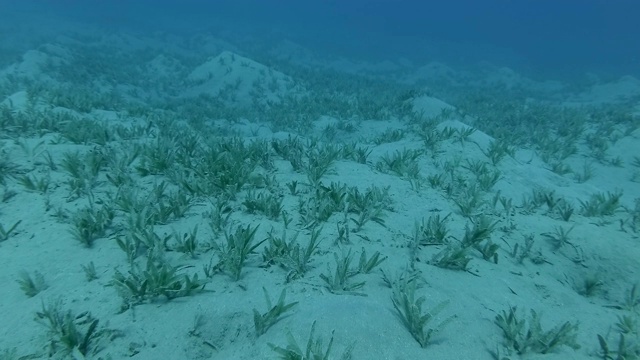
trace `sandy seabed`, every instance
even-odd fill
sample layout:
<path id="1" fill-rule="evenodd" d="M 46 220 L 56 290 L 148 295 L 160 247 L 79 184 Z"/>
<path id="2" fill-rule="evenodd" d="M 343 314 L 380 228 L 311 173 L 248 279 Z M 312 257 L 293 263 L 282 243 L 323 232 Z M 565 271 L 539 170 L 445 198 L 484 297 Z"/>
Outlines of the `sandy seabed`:
<path id="1" fill-rule="evenodd" d="M 615 358 L 621 336 L 625 337 L 627 356 L 639 356 L 640 258 L 640 142 L 640 81 L 629 76 L 605 83 L 595 78 L 581 86 L 530 79 L 511 69 L 485 65 L 458 70 L 437 62 L 415 65 L 400 60 L 375 63 L 323 56 L 285 40 L 269 48 L 234 45 L 232 40 L 201 34 L 189 39 L 96 32 L 81 37 L 73 32 L 37 46 L 0 70 L 0 181 L 3 195 L 0 204 L 0 282 L 5 284 L 0 301 L 0 359 L 59 357 L 109 359 L 232 359 L 303 358 L 311 334 L 316 355 L 331 347 L 328 359 L 477 359 L 518 358 L 572 359 L 603 358 L 602 338 Z M 257 334 L 255 312 L 268 323 L 262 334 Z M 286 288 L 283 304 L 295 304 L 278 315 L 278 298 Z M 291 338 L 302 348 L 298 358 Z"/>

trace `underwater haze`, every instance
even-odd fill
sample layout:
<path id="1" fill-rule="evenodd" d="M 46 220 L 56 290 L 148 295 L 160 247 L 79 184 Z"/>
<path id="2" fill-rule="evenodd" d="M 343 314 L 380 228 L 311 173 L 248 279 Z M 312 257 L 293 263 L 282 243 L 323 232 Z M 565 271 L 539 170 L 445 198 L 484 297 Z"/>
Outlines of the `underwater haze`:
<path id="1" fill-rule="evenodd" d="M 202 0 L 170 1 L 135 0 L 131 1 L 62 0 L 46 1 L 3 2 L 4 16 L 11 14 L 11 7 L 28 8 L 36 13 L 55 14 L 62 18 L 102 25 L 107 28 L 137 31 L 197 32 L 202 31 L 227 31 L 256 36 L 288 38 L 320 51 L 327 51 L 338 56 L 355 56 L 371 60 L 403 57 L 416 62 L 434 60 L 464 64 L 481 61 L 516 67 L 533 75 L 563 77 L 589 72 L 612 76 L 640 73 L 640 2 L 629 0 L 604 1 L 596 0 L 521 0 L 464 0 L 442 1 L 375 0 L 279 1 L 240 0 L 206 1 Z M 31 21 L 28 15 L 23 21 Z M 12 17 L 11 21 L 22 21 Z"/>

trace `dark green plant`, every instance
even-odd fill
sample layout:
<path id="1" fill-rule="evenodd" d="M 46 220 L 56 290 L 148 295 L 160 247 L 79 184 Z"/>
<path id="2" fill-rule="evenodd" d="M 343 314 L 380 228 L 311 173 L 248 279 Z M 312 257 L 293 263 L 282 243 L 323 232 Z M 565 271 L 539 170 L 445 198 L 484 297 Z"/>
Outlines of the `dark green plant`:
<path id="1" fill-rule="evenodd" d="M 473 247 L 480 252 L 483 259 L 487 261 L 491 261 L 496 264 L 498 263 L 498 255 L 497 253 L 500 248 L 499 244 L 494 243 L 490 240 L 488 240 L 483 244 L 478 244 Z"/>
<path id="2" fill-rule="evenodd" d="M 574 172 L 573 171 L 570 166 L 560 161 L 555 161 L 550 164 L 551 166 L 550 170 L 556 174 L 557 174 L 561 176 Z"/>
<path id="3" fill-rule="evenodd" d="M 368 157 L 369 157 L 372 151 L 372 150 L 367 147 L 358 147 L 355 152 L 353 156 L 353 159 L 357 162 L 361 164 L 367 164 Z"/>
<path id="4" fill-rule="evenodd" d="M 638 317 L 639 314 L 633 314 L 629 315 L 618 315 L 618 321 L 615 325 L 615 330 L 623 334 L 631 334 L 640 335 L 640 317 Z"/>
<path id="5" fill-rule="evenodd" d="M 594 217 L 611 216 L 621 207 L 620 200 L 623 194 L 621 191 L 616 193 L 607 192 L 606 194 L 600 193 L 593 194 L 588 201 L 580 201 L 582 209 L 582 215 L 589 217 Z"/>
<path id="6" fill-rule="evenodd" d="M 303 154 L 306 151 L 305 146 L 299 137 L 293 137 L 289 135 L 288 139 L 284 139 L 280 140 L 276 139 L 272 140 L 271 145 L 275 152 L 284 159 L 290 162 L 292 166 L 294 171 L 298 172 L 302 171 L 304 167 Z"/>
<path id="7" fill-rule="evenodd" d="M 520 207 L 521 208 L 523 213 L 528 214 L 532 214 L 538 209 L 539 209 L 542 204 L 536 196 L 538 192 L 534 190 L 533 194 L 531 196 L 524 194 L 522 196 Z"/>
<path id="8" fill-rule="evenodd" d="M 63 137 L 75 144 L 89 145 L 90 144 L 105 145 L 110 141 L 114 140 L 114 135 L 108 126 L 102 122 L 87 118 L 81 118 L 67 123 L 60 131 Z M 77 103 L 73 105 L 65 106 L 78 111 L 87 112 L 91 112 L 91 106 L 88 104 L 81 105 Z"/>
<path id="9" fill-rule="evenodd" d="M 336 223 L 337 236 L 333 244 L 351 244 L 351 230 L 348 211 L 348 205 L 346 205 L 343 214 L 343 219 Z"/>
<path id="10" fill-rule="evenodd" d="M 260 161 L 259 157 L 264 155 L 264 151 L 258 149 L 238 138 L 233 138 L 222 141 L 218 139 L 212 140 L 205 148 L 201 156 L 188 167 L 193 171 L 193 175 L 181 182 L 182 186 L 195 195 L 212 195 L 223 196 L 228 199 L 233 199 L 236 195 L 250 179 L 253 172 Z"/>
<path id="11" fill-rule="evenodd" d="M 129 185 L 133 183 L 132 170 L 132 165 L 137 158 L 139 157 L 142 147 L 138 145 L 132 145 L 134 146 L 126 147 L 122 146 L 117 148 L 109 149 L 109 155 L 107 159 L 107 171 L 105 175 L 108 181 L 113 185 L 119 188 L 125 185 Z"/>
<path id="12" fill-rule="evenodd" d="M 594 177 L 594 171 L 593 167 L 591 163 L 587 161 L 585 161 L 583 166 L 581 172 L 577 172 L 574 174 L 574 178 L 576 182 L 580 183 L 584 183 Z"/>
<path id="13" fill-rule="evenodd" d="M 404 269 L 393 275 L 389 274 L 386 270 L 381 270 L 382 275 L 382 279 L 385 285 L 390 288 L 396 291 L 403 292 L 411 283 L 415 283 L 416 289 L 420 288 L 424 281 L 420 273 L 416 270 L 410 270 Z"/>
<path id="14" fill-rule="evenodd" d="M 173 244 L 168 247 L 172 250 L 180 252 L 189 255 L 193 259 L 197 258 L 199 249 L 199 243 L 197 234 L 198 230 L 198 226 L 195 226 L 191 232 L 182 234 L 182 235 L 174 231 L 172 236 Z M 167 241 L 171 238 L 167 238 L 166 242 Z M 167 245 L 164 246 L 167 247 Z"/>
<path id="15" fill-rule="evenodd" d="M 329 187 L 324 186 L 320 186 L 313 191 L 312 196 L 306 199 L 299 199 L 298 210 L 300 216 L 299 221 L 301 226 L 305 228 L 311 228 L 315 227 L 321 223 L 328 221 L 333 213 L 344 211 L 348 194 L 346 185 L 332 182 Z"/>
<path id="16" fill-rule="evenodd" d="M 72 236 L 78 241 L 87 247 L 91 248 L 95 240 L 105 236 L 107 228 L 111 226 L 115 214 L 112 208 L 106 205 L 99 208 L 92 206 L 90 206 L 80 210 L 72 216 L 72 224 L 73 228 L 70 231 Z"/>
<path id="17" fill-rule="evenodd" d="M 150 202 L 155 201 L 148 196 L 138 196 L 138 191 L 133 189 L 132 187 L 120 187 L 116 194 L 110 197 L 111 202 L 114 204 L 116 209 L 130 215 L 145 211 L 150 213 L 151 206 Z"/>
<path id="18" fill-rule="evenodd" d="M 607 156 L 607 152 L 610 146 L 608 140 L 601 134 L 596 133 L 592 133 L 585 136 L 585 141 L 590 151 L 590 155 L 597 160 L 604 163 Z"/>
<path id="19" fill-rule="evenodd" d="M 439 133 L 439 137 L 443 140 L 447 140 L 452 138 L 458 133 L 458 129 L 454 128 L 450 126 L 445 126 L 445 127 L 441 129 Z"/>
<path id="20" fill-rule="evenodd" d="M 101 343 L 111 340 L 119 334 L 116 331 L 99 327 L 99 320 L 95 318 L 87 311 L 76 315 L 69 310 L 65 311 L 61 309 L 60 302 L 44 306 L 41 311 L 36 313 L 35 321 L 41 324 L 47 328 L 48 338 L 48 357 L 68 357 L 79 358 L 73 353 L 78 352 L 83 357 L 95 354 L 102 349 Z"/>
<path id="21" fill-rule="evenodd" d="M 424 296 L 416 298 L 416 282 L 409 282 L 404 288 L 400 289 L 396 288 L 392 297 L 394 307 L 398 315 L 405 326 L 421 347 L 425 348 L 431 343 L 432 337 L 454 318 L 453 315 L 434 326 L 430 326 L 433 320 L 447 305 L 447 301 L 440 303 L 430 310 L 422 309 L 426 299 Z"/>
<path id="22" fill-rule="evenodd" d="M 360 289 L 364 286 L 365 282 L 353 282 L 351 279 L 360 273 L 357 269 L 351 269 L 351 263 L 353 258 L 350 250 L 345 255 L 344 252 L 340 258 L 337 253 L 334 252 L 335 270 L 328 269 L 328 274 L 320 274 L 320 278 L 324 281 L 328 290 L 335 294 L 358 294 L 356 291 Z"/>
<path id="23" fill-rule="evenodd" d="M 491 222 L 487 216 L 480 216 L 474 220 L 474 224 L 471 228 L 468 224 L 465 229 L 465 234 L 459 244 L 452 244 L 448 243 L 447 246 L 433 257 L 432 262 L 435 266 L 456 270 L 462 270 L 466 271 L 471 258 L 469 254 L 470 249 L 475 249 L 480 252 L 485 260 L 497 263 L 497 251 L 500 247 L 496 244 L 492 243 L 489 239 L 498 222 Z M 485 245 L 480 244 L 484 241 L 486 241 Z"/>
<path id="24" fill-rule="evenodd" d="M 640 310 L 640 290 L 638 284 L 634 284 L 626 295 L 620 308 L 630 311 L 636 311 Z"/>
<path id="25" fill-rule="evenodd" d="M 393 173 L 399 176 L 409 178 L 415 178 L 419 173 L 418 158 L 422 155 L 422 151 L 416 150 L 405 149 L 401 152 L 397 150 L 393 155 L 386 154 L 380 158 L 376 164 L 376 169 L 385 173 Z"/>
<path id="26" fill-rule="evenodd" d="M 513 210 L 514 208 L 513 203 L 513 199 L 505 197 L 506 196 L 501 196 L 500 191 L 498 191 L 494 196 L 492 201 L 493 207 L 497 211 L 497 207 L 498 201 L 502 207 L 504 214 L 507 218 L 510 218 L 513 214 Z"/>
<path id="27" fill-rule="evenodd" d="M 162 193 L 155 194 L 155 199 L 152 204 L 153 219 L 156 224 L 167 224 L 172 220 L 183 219 L 193 204 L 192 196 L 183 191 L 177 191 L 166 194 Z"/>
<path id="28" fill-rule="evenodd" d="M 33 277 L 26 271 L 22 271 L 18 280 L 17 281 L 20 286 L 20 289 L 29 297 L 33 297 L 42 291 L 48 288 L 48 285 L 47 285 L 43 275 L 37 271 L 34 272 Z"/>
<path id="29" fill-rule="evenodd" d="M 114 275 L 110 285 L 114 287 L 123 300 L 123 311 L 134 305 L 162 297 L 168 300 L 192 295 L 203 290 L 207 282 L 199 279 L 197 274 L 191 276 L 184 274 L 180 274 L 179 271 L 189 266 L 174 267 L 163 260 L 156 260 L 148 259 L 146 267 L 143 271 L 134 264 L 126 275 L 117 270 Z"/>
<path id="30" fill-rule="evenodd" d="M 626 208 L 627 213 L 628 217 L 627 217 L 626 221 L 621 221 L 621 228 L 624 224 L 628 224 L 633 232 L 636 233 L 640 232 L 640 197 L 634 199 L 635 206 Z"/>
<path id="31" fill-rule="evenodd" d="M 372 221 L 384 226 L 383 211 L 386 209 L 390 208 L 391 198 L 388 193 L 388 187 L 383 190 L 376 187 L 368 188 L 364 193 L 360 191 L 355 187 L 349 189 L 347 201 L 348 201 L 348 211 L 358 214 L 356 218 L 351 218 L 351 221 L 356 225 L 352 232 L 359 232 L 367 222 Z"/>
<path id="32" fill-rule="evenodd" d="M 294 180 L 290 181 L 291 182 L 286 183 L 287 188 L 288 188 L 291 195 L 297 196 L 299 193 L 298 182 Z"/>
<path id="33" fill-rule="evenodd" d="M 62 168 L 72 177 L 75 178 L 81 178 L 85 176 L 84 162 L 81 156 L 80 152 L 68 152 L 64 154 L 61 163 Z"/>
<path id="34" fill-rule="evenodd" d="M 26 174 L 17 179 L 18 181 L 26 190 L 34 192 L 38 192 L 42 194 L 46 194 L 50 184 L 50 179 L 48 175 L 40 178 Z"/>
<path id="35" fill-rule="evenodd" d="M 504 157 L 508 155 L 512 157 L 514 156 L 515 150 L 512 146 L 508 145 L 506 142 L 499 140 L 493 140 L 490 144 L 486 151 L 482 151 L 491 161 L 494 165 L 498 165 Z"/>
<path id="36" fill-rule="evenodd" d="M 77 178 L 72 178 L 65 181 L 69 189 L 69 196 L 68 194 L 69 201 L 80 198 L 87 195 L 89 196 L 93 196 L 93 189 L 97 183 L 97 178 L 83 178 L 75 179 Z"/>
<path id="37" fill-rule="evenodd" d="M 44 140 L 42 140 L 32 146 L 30 145 L 28 140 L 23 138 L 19 138 L 15 140 L 15 144 L 19 146 L 23 150 L 24 154 L 28 159 L 30 161 L 35 161 L 37 157 L 39 157 L 45 150 L 40 150 L 45 144 Z"/>
<path id="38" fill-rule="evenodd" d="M 455 137 L 457 141 L 459 141 L 463 147 L 465 143 L 468 139 L 468 137 L 475 133 L 477 129 L 469 127 L 462 127 L 456 129 L 456 133 Z"/>
<path id="39" fill-rule="evenodd" d="M 563 227 L 558 226 L 554 228 L 554 233 L 543 233 L 542 235 L 546 237 L 552 244 L 556 250 L 561 248 L 568 244 L 573 246 L 573 244 L 570 240 L 569 234 L 573 230 L 575 226 L 573 226 L 567 229 Z"/>
<path id="40" fill-rule="evenodd" d="M 427 180 L 429 184 L 433 189 L 437 189 L 442 187 L 444 185 L 445 179 L 445 174 L 443 173 L 440 173 L 436 174 L 432 174 L 427 176 Z"/>
<path id="41" fill-rule="evenodd" d="M 568 222 L 573 214 L 575 210 L 575 208 L 571 205 L 565 201 L 563 201 L 558 205 L 557 210 L 558 214 L 559 214 L 563 221 Z"/>
<path id="42" fill-rule="evenodd" d="M 326 141 L 330 142 L 334 141 L 337 135 L 337 133 L 338 129 L 336 123 L 331 123 L 333 124 L 328 124 L 322 131 L 322 136 Z"/>
<path id="43" fill-rule="evenodd" d="M 288 271 L 286 278 L 288 282 L 302 277 L 307 273 L 310 268 L 310 264 L 312 256 L 317 253 L 320 242 L 319 238 L 322 229 L 312 229 L 310 239 L 306 246 L 301 246 L 297 240 L 298 233 L 288 241 L 286 237 L 286 232 L 283 232 L 282 237 L 277 237 L 270 233 L 268 239 L 268 244 L 263 253 L 263 260 L 267 265 L 274 264 L 278 264 Z"/>
<path id="44" fill-rule="evenodd" d="M 622 167 L 624 162 L 620 156 L 616 156 L 618 157 L 608 159 L 608 164 L 615 167 Z"/>
<path id="45" fill-rule="evenodd" d="M 253 191 L 249 191 L 246 196 L 245 200 L 243 202 L 247 212 L 252 213 L 260 213 L 272 220 L 277 220 L 281 216 L 283 209 L 283 198 L 269 193 L 266 194 L 262 193 L 257 194 Z"/>
<path id="46" fill-rule="evenodd" d="M 640 359 L 640 342 L 629 340 L 629 336 L 620 332 L 617 346 L 614 351 L 609 345 L 606 339 L 601 335 L 597 335 L 601 351 L 600 355 L 603 360 L 633 360 Z"/>
<path id="47" fill-rule="evenodd" d="M 9 189 L 7 189 L 6 187 L 2 189 L 2 194 L 0 197 L 0 203 L 6 203 L 12 198 L 18 194 L 16 191 Z"/>
<path id="48" fill-rule="evenodd" d="M 421 223 L 416 223 L 413 236 L 415 241 L 421 246 L 439 245 L 446 244 L 449 240 L 449 230 L 446 224 L 447 220 L 451 214 L 449 214 L 441 218 L 439 214 L 428 217 L 426 221 L 423 219 Z"/>
<path id="49" fill-rule="evenodd" d="M 447 139 L 442 135 L 442 133 L 430 125 L 426 125 L 422 124 L 421 128 L 416 129 L 417 134 L 423 141 L 425 149 L 431 152 L 436 153 L 440 142 Z"/>
<path id="50" fill-rule="evenodd" d="M 159 137 L 153 142 L 149 142 L 144 144 L 141 150 L 138 163 L 135 167 L 138 172 L 141 176 L 158 175 L 166 174 L 176 162 L 176 147 L 173 141 L 165 137 Z"/>
<path id="51" fill-rule="evenodd" d="M 299 302 L 285 303 L 286 289 L 283 289 L 278 300 L 277 304 L 273 305 L 267 290 L 263 287 L 264 294 L 268 309 L 266 313 L 262 314 L 256 309 L 253 310 L 254 314 L 254 323 L 256 334 L 258 337 L 262 335 L 281 318 L 282 315 L 293 307 Z"/>
<path id="52" fill-rule="evenodd" d="M 468 263 L 471 261 L 471 257 L 469 255 L 469 248 L 458 245 L 452 244 L 448 244 L 443 250 L 433 256 L 432 260 L 432 264 L 439 267 L 448 269 L 457 270 L 461 270 L 466 271 L 468 267 Z"/>
<path id="53" fill-rule="evenodd" d="M 372 270 L 378 266 L 388 258 L 387 256 L 381 258 L 380 252 L 376 251 L 371 257 L 367 259 L 366 251 L 363 246 L 360 258 L 358 268 L 358 272 L 364 274 L 369 274 Z"/>
<path id="54" fill-rule="evenodd" d="M 501 172 L 498 170 L 494 170 L 492 171 L 488 171 L 481 174 L 477 177 L 477 183 L 480 189 L 486 192 L 491 190 L 500 179 L 501 177 Z"/>
<path id="55" fill-rule="evenodd" d="M 19 166 L 9 160 L 8 159 L 8 154 L 4 151 L 0 152 L 1 157 L 0 162 L 0 184 L 5 185 L 8 178 L 14 178 L 18 174 L 19 170 Z"/>
<path id="56" fill-rule="evenodd" d="M 290 331 L 287 336 L 288 342 L 287 347 L 281 347 L 270 343 L 269 345 L 272 350 L 277 353 L 280 359 L 285 360 L 330 360 L 331 351 L 333 346 L 334 336 L 334 331 L 332 331 L 330 340 L 325 350 L 322 337 L 315 337 L 316 322 L 314 321 L 312 325 L 308 341 L 304 350 L 300 347 Z M 342 354 L 339 358 L 341 360 L 348 360 L 352 358 L 353 346 L 349 346 Z"/>
<path id="57" fill-rule="evenodd" d="M 8 240 L 15 232 L 16 228 L 19 226 L 22 221 L 23 220 L 19 220 L 6 230 L 2 224 L 0 224 L 0 242 Z"/>
<path id="58" fill-rule="evenodd" d="M 327 203 L 329 208 L 333 211 L 340 211 L 344 209 L 347 202 L 349 198 L 349 190 L 345 184 L 340 183 L 336 182 L 332 182 L 329 186 L 323 186 L 318 190 L 316 190 L 315 196 L 322 200 L 323 202 Z"/>
<path id="59" fill-rule="evenodd" d="M 618 320 L 612 328 L 618 337 L 618 343 L 614 350 L 608 344 L 607 339 L 612 334 L 607 334 L 607 336 L 597 335 L 601 350 L 600 355 L 603 360 L 613 360 L 640 359 L 640 318 L 638 313 L 631 309 L 631 313 L 618 316 Z"/>
<path id="60" fill-rule="evenodd" d="M 204 216 L 209 219 L 209 224 L 214 234 L 218 234 L 221 233 L 228 227 L 233 210 L 230 206 L 228 202 L 224 200 L 216 200 L 212 205 L 212 210 Z"/>
<path id="61" fill-rule="evenodd" d="M 268 234 L 267 239 L 267 243 L 263 250 L 262 257 L 264 266 L 267 267 L 281 263 L 281 259 L 287 256 L 297 244 L 296 240 L 299 234 L 297 231 L 291 239 L 287 239 L 287 231 L 284 229 L 281 236 L 275 236 L 273 229 Z"/>
<path id="62" fill-rule="evenodd" d="M 330 146 L 324 146 L 322 147 L 313 147 L 308 153 L 308 162 L 304 166 L 304 171 L 311 187 L 316 188 L 321 185 L 321 179 L 331 171 L 333 167 L 333 163 L 338 159 L 339 154 L 339 150 Z"/>
<path id="63" fill-rule="evenodd" d="M 480 207 L 484 204 L 482 197 L 477 187 L 474 186 L 467 189 L 464 194 L 462 194 L 456 199 L 454 201 L 460 211 L 460 214 L 468 218 L 475 216 L 479 211 Z"/>
<path id="64" fill-rule="evenodd" d="M 252 228 L 249 224 L 245 227 L 239 226 L 233 232 L 229 231 L 225 231 L 225 243 L 219 244 L 214 242 L 212 246 L 218 255 L 220 260 L 218 268 L 228 273 L 234 281 L 240 280 L 242 274 L 242 270 L 249 255 L 254 252 L 257 247 L 267 240 L 267 238 L 254 244 L 254 239 L 258 226 Z"/>
<path id="65" fill-rule="evenodd" d="M 497 221 L 492 223 L 489 218 L 485 216 L 480 216 L 474 220 L 473 226 L 471 227 L 467 225 L 465 228 L 465 233 L 461 242 L 462 247 L 468 248 L 469 247 L 474 247 L 478 246 L 481 242 L 490 238 L 497 225 Z"/>
<path id="66" fill-rule="evenodd" d="M 382 217 L 383 213 L 383 209 L 379 208 L 367 208 L 366 210 L 360 211 L 356 217 L 351 218 L 351 220 L 355 226 L 352 231 L 356 233 L 360 231 L 364 226 L 364 225 L 370 221 L 373 221 L 385 227 L 384 219 Z"/>
<path id="67" fill-rule="evenodd" d="M 469 159 L 466 160 L 466 165 L 462 165 L 462 167 L 468 170 L 476 176 L 476 178 L 480 176 L 489 172 L 488 166 L 489 164 L 488 163 L 484 161 L 478 160 L 473 161 Z"/>
<path id="68" fill-rule="evenodd" d="M 524 247 L 517 243 L 515 244 L 511 252 L 511 256 L 516 259 L 519 264 L 523 263 L 525 259 L 529 259 L 535 264 L 541 264 L 547 261 L 545 259 L 539 250 L 534 251 L 533 246 L 535 241 L 534 234 L 525 235 Z"/>
<path id="69" fill-rule="evenodd" d="M 395 129 L 387 128 L 384 132 L 373 139 L 372 142 L 378 145 L 389 143 L 397 142 L 403 139 L 406 135 L 405 130 L 401 129 Z"/>
<path id="70" fill-rule="evenodd" d="M 578 324 L 574 324 L 568 321 L 549 330 L 543 331 L 540 321 L 540 315 L 532 309 L 529 321 L 518 317 L 517 310 L 515 307 L 510 307 L 508 311 L 503 311 L 495 317 L 495 324 L 502 330 L 505 347 L 511 351 L 515 351 L 519 355 L 530 353 L 546 354 L 555 351 L 558 347 L 567 346 L 577 350 L 581 347 L 577 343 L 577 338 Z"/>
<path id="71" fill-rule="evenodd" d="M 534 197 L 536 202 L 543 205 L 547 205 L 547 212 L 550 213 L 555 210 L 556 207 L 563 202 L 562 198 L 556 196 L 554 190 L 547 191 L 543 190 L 534 190 Z"/>
<path id="72" fill-rule="evenodd" d="M 138 257 L 144 254 L 150 255 L 159 252 L 164 252 L 171 235 L 167 235 L 160 237 L 154 230 L 151 218 L 146 209 L 138 213 L 132 214 L 127 220 L 126 228 L 124 233 L 116 237 L 116 243 L 125 253 L 130 264 Z"/>
<path id="73" fill-rule="evenodd" d="M 581 284 L 576 284 L 575 288 L 578 293 L 586 297 L 591 297 L 595 295 L 600 292 L 605 284 L 597 274 L 593 274 L 583 278 Z"/>
<path id="74" fill-rule="evenodd" d="M 93 189 L 97 184 L 98 174 L 102 167 L 107 161 L 106 155 L 99 151 L 91 151 L 83 155 L 77 151 L 72 153 L 69 152 L 64 154 L 60 166 L 67 172 L 70 177 L 67 182 L 70 192 L 69 196 L 73 198 L 78 198 L 85 195 L 90 195 Z"/>
<path id="75" fill-rule="evenodd" d="M 89 282 L 93 281 L 99 278 L 95 266 L 95 265 L 92 260 L 89 264 L 85 265 L 81 265 L 82 268 L 85 274 L 85 279 Z"/>

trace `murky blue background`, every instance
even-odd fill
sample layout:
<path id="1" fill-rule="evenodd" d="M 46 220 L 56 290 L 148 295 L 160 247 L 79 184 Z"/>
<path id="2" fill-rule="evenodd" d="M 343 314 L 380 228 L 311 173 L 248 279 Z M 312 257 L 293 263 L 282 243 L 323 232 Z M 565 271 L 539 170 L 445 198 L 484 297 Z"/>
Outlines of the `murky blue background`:
<path id="1" fill-rule="evenodd" d="M 618 0 L 613 1 L 583 0 L 455 0 L 451 1 L 355 0 L 294 0 L 279 1 L 273 0 L 199 1 L 115 0 L 109 1 L 83 0 L 67 1 L 52 1 L 0 2 L 6 13 L 19 8 L 112 27 L 138 31 L 162 31 L 188 33 L 205 31 L 218 32 L 223 31 L 267 37 L 271 39 L 288 38 L 310 48 L 368 60 L 389 59 L 404 57 L 418 63 L 434 60 L 463 65 L 484 60 L 500 65 L 512 66 L 521 71 L 556 78 L 568 77 L 590 71 L 605 75 L 640 74 L 640 1 Z"/>

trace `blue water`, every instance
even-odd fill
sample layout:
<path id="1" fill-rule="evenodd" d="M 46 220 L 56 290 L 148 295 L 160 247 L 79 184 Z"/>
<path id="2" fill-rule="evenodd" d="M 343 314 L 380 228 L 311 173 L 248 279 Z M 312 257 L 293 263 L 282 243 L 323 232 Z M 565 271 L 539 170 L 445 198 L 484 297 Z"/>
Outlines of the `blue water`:
<path id="1" fill-rule="evenodd" d="M 517 70 L 547 77 L 558 78 L 593 72 L 614 77 L 626 74 L 640 75 L 640 1 L 564 0 L 560 1 L 538 0 L 477 0 L 431 1 L 385 0 L 269 1 L 265 0 L 209 1 L 199 0 L 173 1 L 138 0 L 134 1 L 28 1 L 19 3 L 4 1 L 2 7 L 9 12 L 14 7 L 29 8 L 36 12 L 52 13 L 62 17 L 114 28 L 144 32 L 161 31 L 193 33 L 205 30 L 213 32 L 230 31 L 239 35 L 285 37 L 313 49 L 340 56 L 358 57 L 367 60 L 407 58 L 417 64 L 434 60 L 463 65 L 484 61 L 513 67 Z"/>

